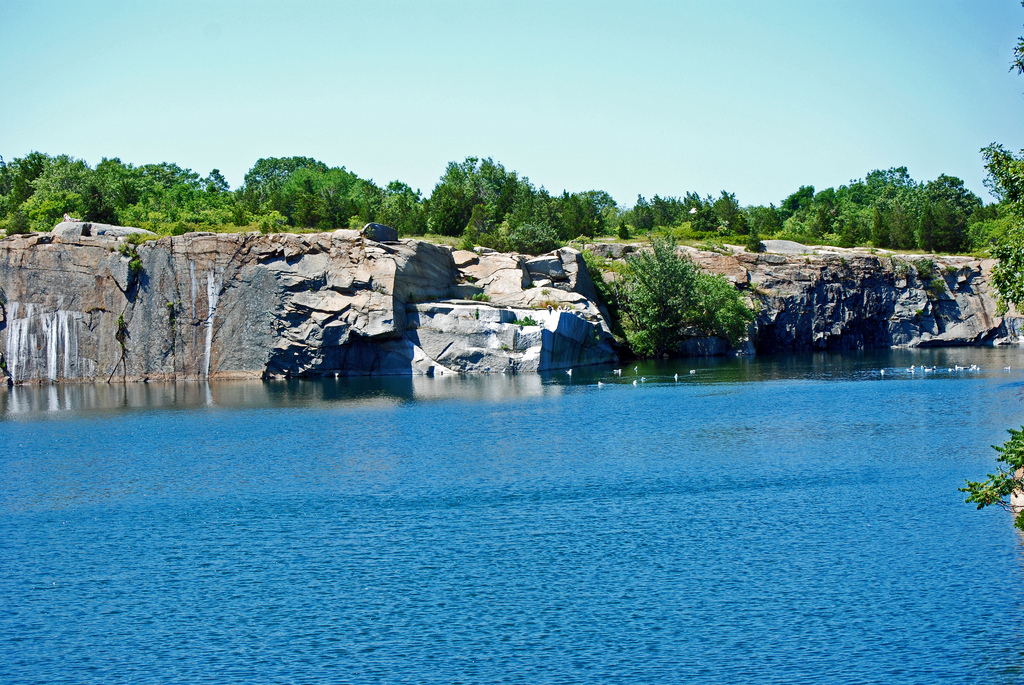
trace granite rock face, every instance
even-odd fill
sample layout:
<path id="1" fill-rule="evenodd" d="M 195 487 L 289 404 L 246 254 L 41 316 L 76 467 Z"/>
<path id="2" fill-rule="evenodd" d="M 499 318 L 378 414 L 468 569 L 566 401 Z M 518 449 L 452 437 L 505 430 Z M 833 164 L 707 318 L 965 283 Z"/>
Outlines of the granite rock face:
<path id="1" fill-rule="evenodd" d="M 587 295 L 593 291 L 577 252 L 558 257 L 573 288 L 551 289 L 547 302 L 541 300 L 521 257 L 497 254 L 455 258 L 449 248 L 419 241 L 376 242 L 351 229 L 319 234 L 185 234 L 129 246 L 119 231 L 94 232 L 66 225 L 51 233 L 12 237 L 0 241 L 0 359 L 5 375 L 16 382 L 259 378 L 304 376 L 542 370 L 616 361 L 607 324 L 598 306 Z M 490 301 L 465 301 L 467 289 Z M 531 317 L 530 326 L 513 323 Z"/>
<path id="2" fill-rule="evenodd" d="M 941 257 L 914 255 L 826 254 L 799 256 L 742 253 L 732 256 L 702 253 L 695 259 L 710 271 L 721 273 L 738 285 L 746 284 L 759 307 L 753 338 L 759 352 L 868 349 L 893 347 L 946 346 L 1016 342 L 1020 319 L 1015 314 L 1005 317 L 996 315 L 996 302 L 988 280 L 995 261 L 958 257 Z"/>
<path id="3" fill-rule="evenodd" d="M 995 296 L 988 282 L 994 260 L 927 255 L 869 254 L 851 249 L 808 246 L 789 241 L 763 241 L 769 252 L 757 254 L 735 247 L 719 252 L 680 247 L 704 270 L 722 275 L 748 295 L 757 313 L 746 349 L 761 352 L 785 352 L 1014 343 L 1024 340 L 1024 318 L 1012 310 L 1006 317 L 997 315 Z M 697 338 L 679 351 L 684 354 L 703 356 L 721 354 L 724 346 Z M 587 246 L 597 254 L 614 255 L 610 245 Z"/>
<path id="4" fill-rule="evenodd" d="M 17 382 L 261 378 L 331 375 L 479 373 L 541 371 L 617 361 L 610 328 L 581 254 L 569 247 L 536 257 L 487 251 L 461 251 L 416 240 L 374 241 L 354 229 L 315 234 L 229 234 L 195 233 L 128 244 L 125 237 L 141 229 L 65 223 L 52 232 L 0 239 L 0 373 Z M 994 262 L 969 258 L 861 254 L 820 250 L 807 254 L 747 253 L 738 248 L 727 254 L 684 248 L 703 269 L 724 275 L 749 297 L 757 312 L 746 349 L 769 352 L 1017 342 L 1024 334 L 1024 319 L 1015 314 L 999 317 L 988 277 Z M 724 352 L 722 341 L 697 337 L 679 351 L 700 356 Z M 631 249 L 601 249 L 604 254 L 626 258 Z"/>

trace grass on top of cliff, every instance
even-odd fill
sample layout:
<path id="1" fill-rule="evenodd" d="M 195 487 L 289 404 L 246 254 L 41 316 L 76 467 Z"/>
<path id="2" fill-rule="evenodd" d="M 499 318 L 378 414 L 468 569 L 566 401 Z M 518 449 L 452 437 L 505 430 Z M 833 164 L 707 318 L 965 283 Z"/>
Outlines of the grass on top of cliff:
<path id="1" fill-rule="evenodd" d="M 734 247 L 744 247 L 748 236 L 730 232 L 704 231 L 692 231 L 688 224 L 674 227 L 659 227 L 643 235 L 633 230 L 625 236 L 610 232 L 595 236 L 580 236 L 571 240 L 557 241 L 562 245 L 582 250 L 585 244 L 597 242 L 617 244 L 650 244 L 653 239 L 669 239 L 680 245 L 684 245 L 701 250 L 731 254 Z M 162 237 L 198 232 L 215 233 L 276 233 L 309 234 L 328 232 L 335 229 L 308 228 L 288 225 L 284 217 L 276 212 L 243 225 L 228 223 L 206 223 L 151 221 L 137 222 L 137 227 L 152 231 Z M 869 242 L 862 245 L 840 245 L 835 241 L 815 239 L 808 240 L 809 236 L 794 236 L 787 234 L 761 236 L 762 240 L 777 239 L 792 240 L 807 245 L 809 249 L 836 248 L 853 252 L 879 254 L 969 256 L 979 259 L 992 257 L 990 248 L 954 252 L 928 251 L 919 248 L 889 249 L 877 248 Z M 428 233 L 417 235 L 399 235 L 404 239 L 414 239 L 455 248 L 464 240 L 460 237 Z M 4 237 L 32 233 L 20 225 L 13 225 L 12 217 L 0 220 L 0 228 Z M 359 230 L 365 224 L 353 217 L 348 226 L 338 227 Z"/>

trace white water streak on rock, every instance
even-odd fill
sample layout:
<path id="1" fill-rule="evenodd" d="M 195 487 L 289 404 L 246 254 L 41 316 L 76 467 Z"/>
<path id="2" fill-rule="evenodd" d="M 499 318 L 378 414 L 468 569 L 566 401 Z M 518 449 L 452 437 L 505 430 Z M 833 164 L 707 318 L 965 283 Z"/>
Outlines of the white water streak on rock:
<path id="1" fill-rule="evenodd" d="M 198 282 L 196 274 L 195 262 L 189 262 L 190 290 L 190 303 L 191 307 L 190 314 L 193 321 L 196 317 L 196 300 L 198 293 Z"/>
<path id="2" fill-rule="evenodd" d="M 18 318 L 22 304 L 13 302 L 10 309 L 10 318 L 6 335 L 6 345 L 9 373 L 15 381 L 44 377 L 51 381 L 63 379 L 76 379 L 80 377 L 79 344 L 79 323 L 82 319 L 82 313 L 68 310 L 58 310 L 54 312 L 38 312 L 35 304 L 24 304 L 25 316 Z"/>
<path id="3" fill-rule="evenodd" d="M 213 271 L 207 273 L 207 288 L 208 314 L 206 320 L 205 361 L 204 360 L 205 375 L 209 377 L 211 369 L 212 343 L 213 333 L 213 323 L 219 298 L 220 284 L 221 279 L 216 277 Z"/>

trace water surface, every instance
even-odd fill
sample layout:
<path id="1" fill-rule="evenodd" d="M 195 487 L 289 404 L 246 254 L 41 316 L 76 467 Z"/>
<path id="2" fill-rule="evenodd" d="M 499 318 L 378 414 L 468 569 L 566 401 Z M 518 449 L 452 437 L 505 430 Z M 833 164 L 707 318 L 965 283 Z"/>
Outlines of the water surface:
<path id="1" fill-rule="evenodd" d="M 350 379 L 269 383 L 18 387 L 0 395 L 0 682 L 33 682 L 516 682 L 776 682 L 925 683 L 1022 682 L 1022 546 L 1007 514 L 975 511 L 957 490 L 965 478 L 979 479 L 994 466 L 992 445 L 1024 421 L 1024 351 L 1017 348 L 955 349 L 627 365 L 619 377 L 607 368 L 514 377 Z M 946 371 L 976 363 L 979 371 Z"/>

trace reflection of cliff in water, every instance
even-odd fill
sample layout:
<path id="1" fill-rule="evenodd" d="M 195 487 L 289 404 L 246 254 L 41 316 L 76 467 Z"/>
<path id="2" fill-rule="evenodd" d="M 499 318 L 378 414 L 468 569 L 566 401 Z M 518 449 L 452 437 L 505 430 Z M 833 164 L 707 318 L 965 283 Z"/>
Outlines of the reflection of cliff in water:
<path id="1" fill-rule="evenodd" d="M 1020 382 L 1024 369 L 1024 348 L 1013 346 L 988 347 L 928 348 L 668 360 L 664 361 L 634 361 L 622 365 L 622 375 L 614 375 L 612 365 L 575 368 L 571 376 L 562 370 L 541 374 L 458 374 L 438 376 L 374 376 L 262 381 L 257 380 L 163 383 L 92 384 L 0 386 L 0 417 L 65 411 L 165 409 L 313 407 L 323 408 L 336 405 L 380 407 L 418 401 L 500 402 L 532 397 L 544 397 L 596 387 L 599 381 L 610 388 L 616 385 L 632 386 L 633 380 L 646 379 L 639 387 L 694 384 L 711 385 L 798 380 L 807 381 L 872 380 L 907 382 L 988 378 L 995 382 Z M 978 365 L 977 372 L 954 371 L 954 368 Z M 935 368 L 925 374 L 924 366 Z"/>
<path id="2" fill-rule="evenodd" d="M 246 380 L 209 382 L 48 385 L 25 385 L 0 389 L 0 416 L 51 412 L 131 409 L 264 408 L 321 406 L 336 403 L 377 406 L 414 401 L 448 400 L 465 401 L 492 401 L 560 394 L 561 386 L 543 382 L 544 378 L 536 373 L 524 375 L 367 377 L 345 377 L 333 379 L 271 381 Z"/>

